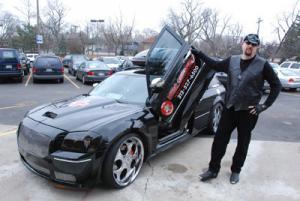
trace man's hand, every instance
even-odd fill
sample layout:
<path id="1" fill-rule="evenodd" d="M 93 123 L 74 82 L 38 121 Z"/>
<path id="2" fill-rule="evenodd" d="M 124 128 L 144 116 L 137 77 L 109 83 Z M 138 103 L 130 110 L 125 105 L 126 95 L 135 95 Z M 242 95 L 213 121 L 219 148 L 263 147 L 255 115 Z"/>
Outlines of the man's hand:
<path id="1" fill-rule="evenodd" d="M 259 114 L 267 108 L 266 105 L 262 104 L 259 104 L 255 106 L 249 106 L 250 112 L 250 114 L 254 115 L 258 115 Z"/>

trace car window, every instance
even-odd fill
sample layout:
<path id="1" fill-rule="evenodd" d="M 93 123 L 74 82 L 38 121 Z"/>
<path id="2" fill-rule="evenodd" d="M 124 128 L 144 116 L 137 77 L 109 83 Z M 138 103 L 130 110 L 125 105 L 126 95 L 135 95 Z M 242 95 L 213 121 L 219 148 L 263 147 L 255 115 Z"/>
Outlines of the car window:
<path id="1" fill-rule="evenodd" d="M 287 63 L 282 63 L 281 66 L 283 68 L 288 68 L 290 64 L 289 62 L 285 62 Z"/>
<path id="2" fill-rule="evenodd" d="M 148 95 L 146 81 L 146 77 L 144 76 L 139 76 L 119 74 L 114 74 L 114 75 L 106 79 L 98 85 L 95 89 L 90 92 L 90 95 L 94 96 L 98 96 L 115 99 L 116 100 L 122 102 L 129 103 L 144 104 Z"/>
<path id="3" fill-rule="evenodd" d="M 35 67 L 53 67 L 60 68 L 62 65 L 59 59 L 54 57 L 40 57 L 39 59 L 38 57 L 35 63 Z"/>
<path id="4" fill-rule="evenodd" d="M 120 60 L 114 57 L 103 57 L 103 59 L 104 63 L 109 64 L 120 64 Z"/>
<path id="5" fill-rule="evenodd" d="M 176 56 L 180 49 L 182 45 L 175 37 L 173 37 L 171 33 L 167 31 L 165 31 L 158 41 L 153 50 L 151 50 L 150 54 L 147 60 L 148 64 L 151 68 L 155 69 L 163 75 L 167 72 L 174 57 Z"/>
<path id="6" fill-rule="evenodd" d="M 108 70 L 112 69 L 108 67 L 105 63 L 96 61 L 91 61 L 93 62 L 88 62 L 88 68 L 92 69 L 95 68 L 103 70 Z"/>
<path id="7" fill-rule="evenodd" d="M 10 61 L 19 59 L 17 57 L 16 51 L 12 50 L 1 50 L 0 53 L 0 59 L 3 61 Z"/>
<path id="8" fill-rule="evenodd" d="M 293 63 L 290 68 L 295 69 L 300 69 L 300 63 Z"/>

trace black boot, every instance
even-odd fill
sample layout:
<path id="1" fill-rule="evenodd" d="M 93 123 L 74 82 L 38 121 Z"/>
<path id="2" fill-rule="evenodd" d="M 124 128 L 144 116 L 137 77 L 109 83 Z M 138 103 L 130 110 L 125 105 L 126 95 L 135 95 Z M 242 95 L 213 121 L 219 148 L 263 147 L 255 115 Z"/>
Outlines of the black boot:
<path id="1" fill-rule="evenodd" d="M 200 173 L 201 181 L 203 181 L 203 182 L 217 177 L 218 176 L 218 172 L 214 172 L 210 170 L 207 170 L 207 171 L 201 174 Z"/>
<path id="2" fill-rule="evenodd" d="M 230 177 L 230 182 L 231 184 L 235 184 L 239 182 L 239 173 L 232 172 L 231 176 Z"/>

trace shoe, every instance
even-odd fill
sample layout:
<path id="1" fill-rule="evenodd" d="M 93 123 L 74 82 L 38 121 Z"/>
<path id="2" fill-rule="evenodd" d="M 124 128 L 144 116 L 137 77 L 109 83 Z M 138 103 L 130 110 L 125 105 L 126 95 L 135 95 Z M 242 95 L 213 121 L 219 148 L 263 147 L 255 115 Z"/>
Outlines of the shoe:
<path id="1" fill-rule="evenodd" d="M 207 170 L 207 171 L 201 174 L 200 173 L 201 181 L 203 181 L 203 182 L 217 177 L 218 173 L 216 172 L 210 171 L 212 170 Z"/>
<path id="2" fill-rule="evenodd" d="M 232 172 L 231 176 L 230 177 L 230 182 L 231 184 L 235 184 L 239 182 L 239 173 Z"/>

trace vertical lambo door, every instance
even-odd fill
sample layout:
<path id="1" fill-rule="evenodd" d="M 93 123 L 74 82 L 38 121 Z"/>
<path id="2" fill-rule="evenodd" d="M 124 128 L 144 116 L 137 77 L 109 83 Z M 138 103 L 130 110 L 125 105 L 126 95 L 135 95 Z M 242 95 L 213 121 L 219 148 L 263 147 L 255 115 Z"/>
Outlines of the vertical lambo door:
<path id="1" fill-rule="evenodd" d="M 155 42 L 150 49 L 147 55 L 146 62 L 146 71 L 147 83 L 149 95 L 148 104 L 151 108 L 153 113 L 158 119 L 160 124 L 160 128 L 168 133 L 184 131 L 190 119 L 193 118 L 193 112 L 196 106 L 206 89 L 214 73 L 209 69 L 203 65 L 201 61 L 196 59 L 190 51 L 191 47 L 172 30 L 166 25 L 162 30 Z"/>

